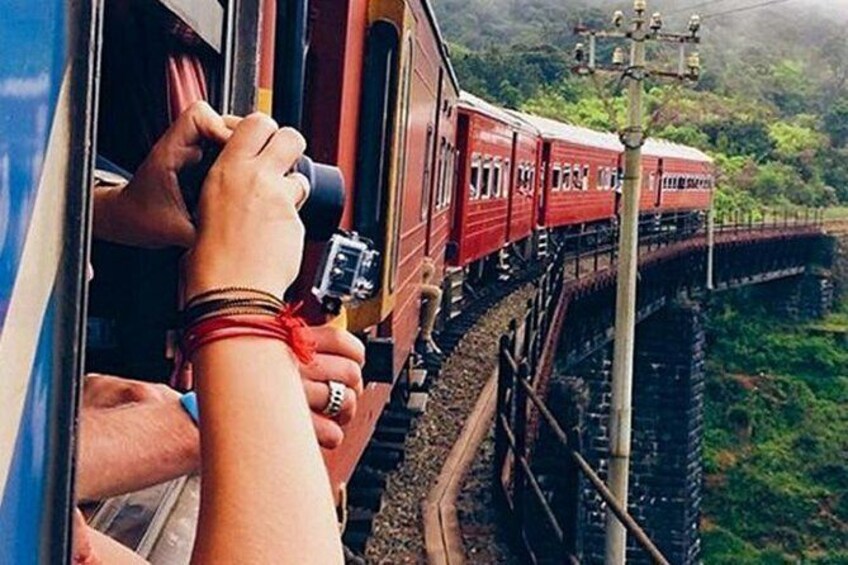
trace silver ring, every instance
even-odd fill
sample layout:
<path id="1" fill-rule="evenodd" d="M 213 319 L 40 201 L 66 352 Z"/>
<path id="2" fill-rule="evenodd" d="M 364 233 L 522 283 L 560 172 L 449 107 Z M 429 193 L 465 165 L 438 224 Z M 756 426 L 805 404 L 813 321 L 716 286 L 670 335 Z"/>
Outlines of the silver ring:
<path id="1" fill-rule="evenodd" d="M 331 418 L 337 416 L 341 411 L 344 401 L 347 387 L 341 382 L 329 380 L 327 383 L 329 390 L 329 398 L 327 404 L 323 410 L 323 414 Z"/>

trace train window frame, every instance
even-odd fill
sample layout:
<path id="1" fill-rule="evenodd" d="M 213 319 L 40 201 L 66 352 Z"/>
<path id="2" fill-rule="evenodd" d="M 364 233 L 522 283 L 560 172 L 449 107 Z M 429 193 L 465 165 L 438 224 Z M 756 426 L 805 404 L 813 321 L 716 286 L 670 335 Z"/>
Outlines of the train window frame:
<path id="1" fill-rule="evenodd" d="M 561 191 L 562 187 L 562 168 L 558 165 L 551 168 L 551 186 L 552 192 L 557 192 Z"/>
<path id="2" fill-rule="evenodd" d="M 484 159 L 481 170 L 480 185 L 480 199 L 485 200 L 490 199 L 492 186 L 491 187 L 492 171 L 492 162 L 490 157 Z"/>
<path id="3" fill-rule="evenodd" d="M 422 222 L 426 221 L 430 211 L 430 203 L 432 179 L 432 170 L 434 163 L 435 129 L 432 124 L 428 124 L 426 137 L 424 161 L 424 167 L 422 177 L 421 209 L 420 218 Z"/>
<path id="4" fill-rule="evenodd" d="M 448 180 L 449 179 L 451 160 L 451 149 L 447 139 L 442 138 L 442 144 L 441 148 L 442 156 L 442 163 L 441 168 L 439 171 L 439 210 L 443 210 L 447 208 L 448 199 L 450 196 Z"/>
<path id="5" fill-rule="evenodd" d="M 600 167 L 599 168 L 596 176 L 597 180 L 597 191 L 601 191 L 605 190 L 605 169 Z"/>
<path id="6" fill-rule="evenodd" d="M 472 157 L 469 176 L 469 199 L 476 202 L 480 197 L 480 180 L 481 176 L 482 160 L 479 154 L 474 154 Z"/>
<path id="7" fill-rule="evenodd" d="M 582 183 L 583 181 L 582 190 L 584 191 L 588 191 L 590 187 L 591 180 L 591 169 L 589 165 L 584 165 L 583 168 Z"/>
<path id="8" fill-rule="evenodd" d="M 511 160 L 507 158 L 504 162 L 504 169 L 502 177 L 503 187 L 503 194 L 505 198 L 509 198 L 510 194 L 511 186 Z"/>
<path id="9" fill-rule="evenodd" d="M 574 165 L 572 168 L 572 186 L 574 190 L 580 190 L 582 186 L 582 178 L 581 169 L 579 165 Z"/>
<path id="10" fill-rule="evenodd" d="M 492 169 L 492 198 L 499 199 L 501 196 L 502 168 L 502 162 L 500 158 L 495 158 Z"/>
<path id="11" fill-rule="evenodd" d="M 563 170 L 563 178 L 562 183 L 564 191 L 568 191 L 572 189 L 572 165 L 569 163 L 564 165 Z"/>

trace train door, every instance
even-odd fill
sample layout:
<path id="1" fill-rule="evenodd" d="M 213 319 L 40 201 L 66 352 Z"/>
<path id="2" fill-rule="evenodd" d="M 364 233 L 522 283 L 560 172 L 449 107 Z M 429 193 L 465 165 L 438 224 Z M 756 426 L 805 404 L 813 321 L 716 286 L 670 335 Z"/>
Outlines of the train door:
<path id="1" fill-rule="evenodd" d="M 442 178 L 442 171 L 447 165 L 444 153 L 441 149 L 445 141 L 442 125 L 442 110 L 444 102 L 445 71 L 440 67 L 438 77 L 436 103 L 434 112 L 435 130 L 434 138 L 431 145 L 430 132 L 428 131 L 427 151 L 425 171 L 431 174 L 425 174 L 425 195 L 426 209 L 422 209 L 422 214 L 426 222 L 426 232 L 425 255 L 430 256 L 433 250 L 434 228 L 433 222 L 435 214 L 438 212 L 440 179 Z"/>
<path id="2" fill-rule="evenodd" d="M 658 213 L 662 206 L 663 192 L 664 163 L 664 161 L 661 157 L 658 161 L 657 169 L 656 182 L 657 186 L 656 189 L 656 200 L 654 204 Z"/>
<path id="3" fill-rule="evenodd" d="M 549 221 L 546 214 L 547 200 L 547 187 L 550 176 L 550 165 L 552 146 L 551 141 L 544 141 L 542 149 L 542 158 L 540 166 L 540 176 L 538 188 L 538 198 L 537 202 L 540 224 L 544 225 Z"/>
<path id="4" fill-rule="evenodd" d="M 0 563 L 64 563 L 70 561 L 70 524 L 73 496 L 73 460 L 77 401 L 82 371 L 85 304 L 85 276 L 88 257 L 89 190 L 93 161 L 93 116 L 96 100 L 95 76 L 100 28 L 99 2 L 45 0 L 6 3 L 0 25 L 0 176 L 0 408 Z"/>
<path id="5" fill-rule="evenodd" d="M 357 197 L 353 212 L 353 225 L 355 230 L 375 243 L 382 256 L 382 271 L 379 291 L 375 297 L 351 312 L 350 320 L 352 329 L 364 329 L 382 323 L 394 309 L 402 205 L 401 201 L 406 171 L 406 135 L 412 78 L 412 16 L 401 2 L 388 2 L 369 14 L 369 26 L 363 75 L 363 88 L 360 112 L 360 134 L 356 176 Z"/>

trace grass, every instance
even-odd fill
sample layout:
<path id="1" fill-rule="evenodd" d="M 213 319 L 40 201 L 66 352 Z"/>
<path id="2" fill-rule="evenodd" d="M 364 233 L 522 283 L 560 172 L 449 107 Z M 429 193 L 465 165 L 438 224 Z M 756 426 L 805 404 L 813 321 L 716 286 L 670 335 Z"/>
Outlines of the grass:
<path id="1" fill-rule="evenodd" d="M 834 207 L 829 207 L 824 210 L 825 218 L 827 220 L 848 220 L 848 206 L 836 206 Z"/>
<path id="2" fill-rule="evenodd" d="M 769 314 L 744 292 L 712 306 L 708 332 L 711 341 L 706 396 L 704 535 L 704 558 L 706 563 L 848 563 L 848 372 L 848 347 L 843 341 Z M 848 322 L 848 308 L 844 308 L 822 323 L 838 327 Z"/>

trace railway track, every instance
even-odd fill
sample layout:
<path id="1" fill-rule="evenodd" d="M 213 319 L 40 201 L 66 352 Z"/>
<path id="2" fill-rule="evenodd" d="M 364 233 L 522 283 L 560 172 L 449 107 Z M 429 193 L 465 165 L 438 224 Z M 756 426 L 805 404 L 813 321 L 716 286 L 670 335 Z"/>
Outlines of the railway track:
<path id="1" fill-rule="evenodd" d="M 403 392 L 395 396 L 379 420 L 374 434 L 348 486 L 348 518 L 343 540 L 348 552 L 348 562 L 354 563 L 365 562 L 361 557 L 372 534 L 375 519 L 383 507 L 383 499 L 388 479 L 404 461 L 407 450 L 407 437 L 415 424 L 418 414 L 406 409 Z M 513 269 L 508 279 L 495 281 L 466 295 L 459 314 L 449 321 L 436 337 L 437 344 L 444 353 L 444 359 L 438 363 L 431 361 L 425 364 L 428 374 L 425 390 L 438 380 L 442 366 L 450 361 L 461 341 L 489 310 L 520 289 L 538 279 L 549 262 L 545 259 L 529 266 Z"/>

